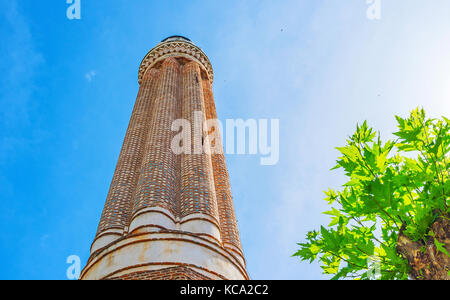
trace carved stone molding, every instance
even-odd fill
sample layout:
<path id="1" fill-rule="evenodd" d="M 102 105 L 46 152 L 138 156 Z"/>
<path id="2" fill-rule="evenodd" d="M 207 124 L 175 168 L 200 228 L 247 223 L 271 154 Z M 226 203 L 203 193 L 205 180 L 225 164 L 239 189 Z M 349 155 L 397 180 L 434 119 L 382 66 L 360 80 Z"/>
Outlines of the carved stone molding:
<path id="1" fill-rule="evenodd" d="M 167 39 L 160 43 L 154 48 L 148 52 L 141 63 L 139 68 L 138 79 L 140 84 L 146 72 L 154 66 L 157 62 L 169 57 L 183 57 L 197 62 L 207 75 L 211 83 L 213 82 L 213 71 L 212 66 L 208 58 L 202 50 L 187 39 L 176 38 L 178 39 Z"/>

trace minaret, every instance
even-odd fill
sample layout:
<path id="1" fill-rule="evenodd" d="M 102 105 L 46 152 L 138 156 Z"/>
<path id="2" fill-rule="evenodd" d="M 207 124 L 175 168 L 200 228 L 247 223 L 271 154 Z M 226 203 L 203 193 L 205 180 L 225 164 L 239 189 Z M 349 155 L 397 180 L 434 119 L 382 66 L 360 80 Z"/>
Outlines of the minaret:
<path id="1" fill-rule="evenodd" d="M 217 118 L 212 90 L 213 72 L 211 64 L 207 56 L 187 38 L 180 36 L 172 36 L 163 40 L 144 57 L 139 69 L 139 90 L 95 238 L 91 247 L 91 255 L 79 278 L 84 279 L 248 279 L 234 212 L 227 169 L 220 138 L 205 145 L 208 135 L 205 129 L 201 129 L 201 142 L 195 139 L 195 125 L 191 126 L 191 145 L 183 145 L 190 150 L 177 155 L 171 146 L 177 133 L 172 126 L 175 120 L 183 119 L 193 124 L 200 115 L 200 123 Z M 194 151 L 199 146 L 203 148 L 213 147 L 222 151 Z M 214 126 L 211 131 L 219 131 Z"/>

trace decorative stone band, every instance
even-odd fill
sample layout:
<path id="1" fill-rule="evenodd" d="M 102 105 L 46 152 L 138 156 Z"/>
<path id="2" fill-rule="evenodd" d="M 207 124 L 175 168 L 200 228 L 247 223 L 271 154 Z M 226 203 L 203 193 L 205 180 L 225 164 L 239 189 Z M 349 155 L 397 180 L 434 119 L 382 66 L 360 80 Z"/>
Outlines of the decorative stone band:
<path id="1" fill-rule="evenodd" d="M 158 232 L 162 230 L 171 230 L 194 233 L 222 246 L 222 243 L 220 233 L 220 226 L 214 218 L 206 214 L 192 214 L 180 219 L 175 217 L 169 210 L 159 207 L 151 207 L 139 210 L 133 217 L 131 220 L 130 225 L 125 231 L 122 229 L 111 229 L 103 232 L 97 236 L 91 246 L 91 254 L 93 254 L 111 243 L 128 234 L 134 234 L 146 232 Z M 243 256 L 239 251 L 239 255 Z"/>
<path id="2" fill-rule="evenodd" d="M 91 254 L 113 242 L 123 236 L 124 232 L 123 228 L 113 228 L 102 232 L 102 233 L 98 234 L 91 245 Z"/>
<path id="3" fill-rule="evenodd" d="M 177 40 L 179 41 L 170 41 L 159 43 L 156 47 L 149 51 L 147 55 L 144 58 L 139 68 L 138 79 L 140 84 L 147 71 L 153 67 L 156 63 L 168 57 L 185 57 L 188 59 L 196 61 L 206 73 L 211 83 L 213 82 L 213 71 L 212 66 L 208 58 L 200 48 L 196 46 L 192 43 L 187 41 Z"/>
<path id="4" fill-rule="evenodd" d="M 80 279 L 88 280 L 107 279 L 146 270 L 164 269 L 168 266 L 186 266 L 212 279 L 245 280 L 249 278 L 241 262 L 235 254 L 212 242 L 208 239 L 196 236 L 193 234 L 168 231 L 164 232 L 148 232 L 129 235 L 129 236 L 109 245 L 96 256 L 91 258 L 81 274 Z"/>
<path id="5" fill-rule="evenodd" d="M 131 221 L 129 231 L 130 234 L 149 232 L 158 232 L 161 230 L 174 230 L 182 232 L 188 232 L 193 233 L 208 239 L 212 242 L 221 245 L 220 226 L 214 218 L 205 214 L 192 214 L 181 219 L 174 217 L 170 211 L 166 209 L 158 207 L 149 208 L 143 209 L 137 212 Z"/>

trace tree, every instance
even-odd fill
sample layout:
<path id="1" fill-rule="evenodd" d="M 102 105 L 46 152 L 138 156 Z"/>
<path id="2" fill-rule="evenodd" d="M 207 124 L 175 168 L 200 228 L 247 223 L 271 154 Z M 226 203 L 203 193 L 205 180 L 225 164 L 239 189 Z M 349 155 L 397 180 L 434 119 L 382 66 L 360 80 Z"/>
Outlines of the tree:
<path id="1" fill-rule="evenodd" d="M 427 119 L 423 109 L 415 109 L 407 119 L 396 116 L 399 131 L 394 133 L 397 139 L 383 143 L 377 133 L 364 122 L 348 140 L 346 146 L 337 148 L 342 155 L 333 169 L 342 168 L 349 179 L 340 191 L 330 189 L 324 193 L 331 209 L 323 213 L 331 216 L 331 223 L 307 234 L 306 242 L 297 244 L 301 247 L 294 255 L 304 260 L 319 261 L 325 274 L 334 274 L 333 279 L 353 278 L 358 279 L 450 279 L 450 230 L 449 213 L 450 177 L 450 120 L 444 117 L 440 119 Z"/>

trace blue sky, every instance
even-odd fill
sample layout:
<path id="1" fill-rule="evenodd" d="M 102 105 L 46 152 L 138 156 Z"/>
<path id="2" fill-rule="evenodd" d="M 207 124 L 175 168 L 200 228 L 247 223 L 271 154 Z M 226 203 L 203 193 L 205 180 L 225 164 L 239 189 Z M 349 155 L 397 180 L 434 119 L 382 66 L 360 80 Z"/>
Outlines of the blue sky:
<path id="1" fill-rule="evenodd" d="M 82 20 L 68 20 L 66 16 L 67 1 L 0 0 L 0 108 L 0 279 L 65 279 L 68 255 L 79 255 L 84 263 L 89 255 L 89 248 L 95 233 L 138 89 L 137 70 L 144 55 L 163 38 L 177 33 L 189 37 L 209 55 L 215 71 L 214 93 L 219 119 L 280 118 L 280 162 L 274 166 L 260 166 L 258 156 L 228 155 L 227 159 L 241 237 L 250 276 L 254 279 L 304 279 L 325 278 L 317 264 L 302 263 L 291 257 L 306 232 L 328 221 L 321 212 L 326 208 L 322 192 L 329 187 L 337 188 L 345 181 L 340 171 L 330 171 L 338 154 L 334 147 L 342 145 L 357 123 L 366 120 L 387 138 L 395 129 L 394 114 L 404 115 L 417 106 L 423 106 L 431 116 L 450 115 L 450 2 L 446 0 L 382 0 L 381 20 L 367 20 L 365 0 L 217 1 L 81 0 Z"/>

